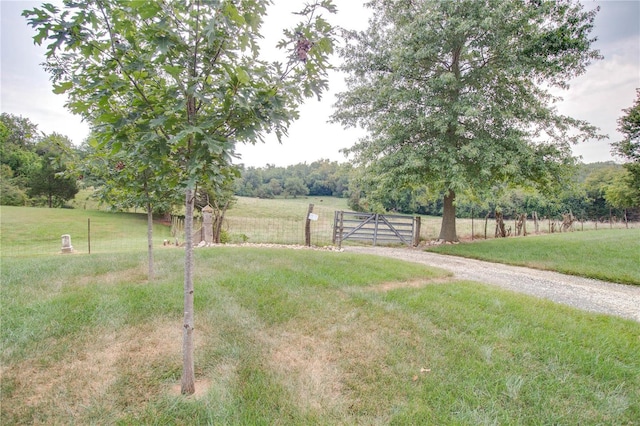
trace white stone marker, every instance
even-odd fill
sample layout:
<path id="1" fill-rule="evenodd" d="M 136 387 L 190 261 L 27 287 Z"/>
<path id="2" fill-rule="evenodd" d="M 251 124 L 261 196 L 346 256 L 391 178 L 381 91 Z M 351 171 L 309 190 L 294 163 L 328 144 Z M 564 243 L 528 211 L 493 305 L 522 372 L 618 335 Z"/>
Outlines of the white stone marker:
<path id="1" fill-rule="evenodd" d="M 70 235 L 66 234 L 62 236 L 62 253 L 69 253 L 73 252 L 73 247 L 71 244 L 71 239 Z"/>

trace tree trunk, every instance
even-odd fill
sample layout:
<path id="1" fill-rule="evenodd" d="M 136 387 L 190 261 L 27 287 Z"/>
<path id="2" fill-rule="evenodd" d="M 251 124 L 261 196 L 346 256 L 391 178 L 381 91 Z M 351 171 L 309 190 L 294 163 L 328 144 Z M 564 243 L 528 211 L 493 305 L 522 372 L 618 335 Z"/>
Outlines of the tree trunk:
<path id="1" fill-rule="evenodd" d="M 214 220 L 213 233 L 214 231 L 213 238 L 214 242 L 218 244 L 221 243 L 221 235 L 224 218 L 230 202 L 226 201 L 223 207 L 221 209 L 218 204 L 214 200 Z"/>
<path id="2" fill-rule="evenodd" d="M 154 279 L 154 269 L 153 246 L 153 213 L 151 203 L 147 203 L 147 228 L 148 250 L 148 280 L 151 281 Z"/>
<path id="3" fill-rule="evenodd" d="M 184 313 L 183 336 L 183 369 L 181 383 L 181 393 L 185 395 L 192 395 L 195 391 L 194 356 L 194 295 L 193 270 L 194 266 L 193 257 L 193 223 L 194 201 L 194 190 L 189 186 L 185 192 L 185 253 L 184 276 Z"/>
<path id="4" fill-rule="evenodd" d="M 444 197 L 444 202 L 443 215 L 439 240 L 447 242 L 456 242 L 458 241 L 456 229 L 456 221 L 455 198 L 455 194 L 451 189 Z"/>
<path id="5" fill-rule="evenodd" d="M 508 235 L 507 234 L 504 223 L 503 216 L 502 212 L 495 211 L 496 222 L 496 226 L 495 237 L 497 238 L 499 237 L 504 238 Z"/>

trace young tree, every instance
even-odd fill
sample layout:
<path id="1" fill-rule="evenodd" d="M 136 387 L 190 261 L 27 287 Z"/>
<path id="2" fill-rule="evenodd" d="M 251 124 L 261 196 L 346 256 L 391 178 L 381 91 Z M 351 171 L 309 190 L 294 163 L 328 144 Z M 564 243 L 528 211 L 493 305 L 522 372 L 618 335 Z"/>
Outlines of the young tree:
<path id="1" fill-rule="evenodd" d="M 640 206 L 640 89 L 637 89 L 637 97 L 634 105 L 624 110 L 625 115 L 619 118 L 617 130 L 626 137 L 622 140 L 612 144 L 612 153 L 630 161 L 624 165 L 630 175 L 628 179 L 630 192 L 635 194 L 632 197 L 636 206 Z"/>
<path id="2" fill-rule="evenodd" d="M 99 144 L 100 135 L 89 138 L 85 150 L 85 154 L 78 167 L 78 172 L 99 180 L 100 184 L 95 192 L 99 200 L 117 209 L 138 208 L 143 208 L 147 214 L 148 279 L 153 281 L 155 274 L 153 248 L 153 213 L 159 211 L 168 212 L 173 205 L 180 203 L 179 193 L 175 190 L 177 177 L 173 170 L 166 167 L 168 163 L 162 161 L 157 150 L 146 151 L 145 148 L 153 148 L 148 145 L 137 145 L 133 137 L 121 137 L 104 144 Z M 119 149 L 114 149 L 114 143 L 118 144 Z M 136 151 L 136 155 L 131 155 L 132 151 Z"/>
<path id="3" fill-rule="evenodd" d="M 330 0 L 318 0 L 305 6 L 300 15 L 303 21 L 296 28 L 284 31 L 284 40 L 278 45 L 290 53 L 285 63 L 270 63 L 259 59 L 260 28 L 270 0 L 214 1 L 195 0 L 176 2 L 102 0 L 87 2 L 65 0 L 63 10 L 47 4 L 24 13 L 37 31 L 35 43 L 48 40 L 46 66 L 52 77 L 55 92 L 68 94 L 68 107 L 91 122 L 104 143 L 112 140 L 114 150 L 123 149 L 129 155 L 138 155 L 138 147 L 145 147 L 142 152 L 157 152 L 161 168 L 172 169 L 184 193 L 186 239 L 185 246 L 183 350 L 182 394 L 192 394 L 195 389 L 193 358 L 193 245 L 192 238 L 194 194 L 198 182 L 208 176 L 221 174 L 229 163 L 236 142 L 257 143 L 268 131 L 282 137 L 291 121 L 297 117 L 297 107 L 305 97 L 321 94 L 327 87 L 326 73 L 333 42 L 332 27 L 319 13 L 323 9 L 334 13 L 335 8 Z M 130 137 L 134 137 L 134 145 L 122 143 Z"/>
<path id="4" fill-rule="evenodd" d="M 522 184 L 535 183 L 542 188 L 552 186 L 574 163 L 569 144 L 597 136 L 593 127 L 584 122 L 560 115 L 553 107 L 554 98 L 546 88 L 567 86 L 566 81 L 584 72 L 590 61 L 599 58 L 598 52 L 591 49 L 591 32 L 596 11 L 585 11 L 579 2 L 571 0 L 523 0 L 395 1 L 374 0 L 367 4 L 375 10 L 367 31 L 349 34 L 349 42 L 342 51 L 349 91 L 339 94 L 333 120 L 347 126 L 363 126 L 370 134 L 348 150 L 357 163 L 367 166 L 375 189 L 427 186 L 431 193 L 440 193 L 444 200 L 443 218 L 439 239 L 457 241 L 455 222 L 455 194 L 480 190 L 499 183 Z"/>

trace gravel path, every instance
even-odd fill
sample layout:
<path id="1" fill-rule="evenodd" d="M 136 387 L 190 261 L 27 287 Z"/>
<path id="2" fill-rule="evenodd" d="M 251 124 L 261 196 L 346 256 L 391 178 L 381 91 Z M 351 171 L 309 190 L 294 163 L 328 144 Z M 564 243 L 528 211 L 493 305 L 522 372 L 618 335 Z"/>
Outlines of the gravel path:
<path id="1" fill-rule="evenodd" d="M 379 255 L 423 264 L 444 269 L 453 272 L 457 279 L 476 281 L 535 296 L 588 311 L 613 315 L 634 320 L 640 322 L 640 286 L 624 285 L 545 271 L 437 254 L 416 249 L 377 247 L 344 247 L 346 252 L 350 252 Z"/>

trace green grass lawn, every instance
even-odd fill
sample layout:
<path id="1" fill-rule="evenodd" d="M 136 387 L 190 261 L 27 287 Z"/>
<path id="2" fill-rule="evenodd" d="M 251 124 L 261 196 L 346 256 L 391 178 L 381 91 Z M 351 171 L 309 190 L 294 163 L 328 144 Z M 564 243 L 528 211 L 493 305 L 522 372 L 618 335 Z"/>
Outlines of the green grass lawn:
<path id="1" fill-rule="evenodd" d="M 25 207 L 0 206 L 0 218 L 1 252 L 3 256 L 28 256 L 59 253 L 61 249 L 61 235 L 70 234 L 72 243 L 77 253 L 88 253 L 90 244 L 92 253 L 105 252 L 113 252 L 145 249 L 147 245 L 147 218 L 145 213 L 116 213 L 96 210 L 60 209 Z M 154 224 L 154 237 L 157 246 L 161 246 L 163 239 L 170 238 L 170 227 L 160 224 Z"/>
<path id="2" fill-rule="evenodd" d="M 537 236 L 531 235 L 526 237 L 484 240 L 461 244 L 436 246 L 428 249 L 435 252 L 521 266 L 543 269 L 615 282 L 640 285 L 640 229 L 614 229 L 594 231 L 561 233 Z"/>
<path id="3" fill-rule="evenodd" d="M 111 254 L 3 258 L 1 272 L 2 424 L 498 424 L 635 424 L 640 416 L 640 323 L 593 314 L 475 283 L 455 281 L 445 272 L 395 260 L 340 252 L 284 249 L 218 248 L 196 250 L 196 397 L 178 396 L 181 369 L 182 277 L 183 250 L 169 247 L 156 253 L 157 281 L 147 283 L 145 251 Z"/>

